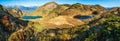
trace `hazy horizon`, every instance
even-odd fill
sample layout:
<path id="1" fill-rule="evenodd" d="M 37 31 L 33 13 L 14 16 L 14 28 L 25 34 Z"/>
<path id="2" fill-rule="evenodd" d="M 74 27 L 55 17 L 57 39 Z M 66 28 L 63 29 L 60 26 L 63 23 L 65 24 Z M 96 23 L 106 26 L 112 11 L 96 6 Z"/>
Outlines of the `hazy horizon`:
<path id="1" fill-rule="evenodd" d="M 26 0 L 1 0 L 0 3 L 1 4 L 5 6 L 16 6 L 14 5 L 19 6 L 27 6 L 25 7 L 34 6 L 40 6 L 48 2 L 55 2 L 59 4 L 73 4 L 77 3 L 86 4 L 93 5 L 98 4 L 104 7 L 120 7 L 120 2 L 119 4 L 120 0 L 28 0 L 30 1 Z"/>

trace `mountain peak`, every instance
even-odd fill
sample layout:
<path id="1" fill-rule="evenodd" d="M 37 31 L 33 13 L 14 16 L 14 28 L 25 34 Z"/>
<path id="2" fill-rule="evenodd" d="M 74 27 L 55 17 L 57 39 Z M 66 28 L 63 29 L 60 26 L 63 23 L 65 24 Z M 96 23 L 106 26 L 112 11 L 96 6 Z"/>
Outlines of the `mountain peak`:
<path id="1" fill-rule="evenodd" d="M 18 17 L 19 18 L 23 16 L 24 14 L 25 13 L 18 8 L 11 8 L 9 11 L 9 13 L 13 15 L 14 17 Z"/>
<path id="2" fill-rule="evenodd" d="M 37 15 L 46 16 L 47 15 L 56 8 L 58 7 L 58 4 L 54 2 L 49 2 L 45 4 L 40 7 L 31 13 L 33 15 Z M 35 12 L 36 14 L 34 14 Z M 36 13 L 36 12 L 37 12 L 38 13 Z"/>
<path id="3" fill-rule="evenodd" d="M 51 8 L 52 7 L 54 7 L 58 5 L 56 2 L 49 2 L 43 5 L 43 6 Z"/>
<path id="4" fill-rule="evenodd" d="M 48 2 L 45 4 L 57 4 L 57 3 L 53 1 L 52 2 Z"/>

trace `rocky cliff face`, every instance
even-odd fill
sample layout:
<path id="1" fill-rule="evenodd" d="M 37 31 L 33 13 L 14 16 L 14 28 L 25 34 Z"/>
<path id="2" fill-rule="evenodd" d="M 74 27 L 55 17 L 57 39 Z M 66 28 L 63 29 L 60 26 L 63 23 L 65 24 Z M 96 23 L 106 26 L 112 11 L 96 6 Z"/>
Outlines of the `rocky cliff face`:
<path id="1" fill-rule="evenodd" d="M 9 13 L 15 17 L 19 18 L 24 16 L 25 12 L 24 12 L 17 8 L 11 8 L 9 11 Z"/>
<path id="2" fill-rule="evenodd" d="M 114 8 L 113 8 L 108 12 L 112 14 L 116 14 L 120 15 L 120 7 L 116 7 Z"/>

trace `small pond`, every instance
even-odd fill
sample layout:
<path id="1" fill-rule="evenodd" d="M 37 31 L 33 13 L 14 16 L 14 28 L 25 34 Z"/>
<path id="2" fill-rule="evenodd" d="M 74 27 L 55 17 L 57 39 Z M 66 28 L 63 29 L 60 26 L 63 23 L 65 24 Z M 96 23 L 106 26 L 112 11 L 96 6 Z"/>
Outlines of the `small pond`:
<path id="1" fill-rule="evenodd" d="M 73 18 L 75 18 L 83 20 L 92 18 L 92 16 L 76 16 Z"/>

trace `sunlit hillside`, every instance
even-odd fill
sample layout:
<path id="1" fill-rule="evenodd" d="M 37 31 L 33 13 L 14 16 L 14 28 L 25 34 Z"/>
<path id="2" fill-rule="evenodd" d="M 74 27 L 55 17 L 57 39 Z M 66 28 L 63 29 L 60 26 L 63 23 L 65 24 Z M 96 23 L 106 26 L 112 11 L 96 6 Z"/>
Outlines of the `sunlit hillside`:
<path id="1" fill-rule="evenodd" d="M 12 4 L 14 1 L 16 2 L 13 4 L 17 4 L 16 3 L 17 1 L 13 0 L 12 1 L 8 1 L 2 2 L 1 0 L 0 11 L 0 41 L 120 41 L 120 7 L 114 4 L 112 5 L 111 6 L 115 5 L 113 6 L 115 7 L 107 8 L 99 3 L 98 1 L 94 1 L 97 2 L 98 2 L 98 4 L 81 4 L 85 1 L 81 1 L 81 3 L 77 1 L 75 0 L 76 1 L 72 1 L 74 0 L 70 1 L 74 3 L 72 4 L 67 4 L 63 2 L 65 4 L 59 4 L 61 1 L 60 2 L 53 0 L 53 2 L 47 2 L 42 5 L 38 6 L 34 6 L 34 5 L 38 5 L 37 1 L 30 1 L 26 2 L 28 1 L 23 0 L 27 3 L 26 4 L 28 4 L 28 2 L 31 2 L 29 5 L 33 2 L 33 3 L 35 2 L 37 3 L 29 7 L 21 6 L 7 6 L 3 3 L 7 2 L 11 2 L 8 4 Z M 18 0 L 22 3 L 17 3 L 18 4 L 24 3 L 25 2 Z M 89 2 L 94 2 L 93 3 L 95 2 L 91 1 Z M 68 3 L 70 2 L 68 0 Z M 42 2 L 44 2 L 43 0 Z"/>

